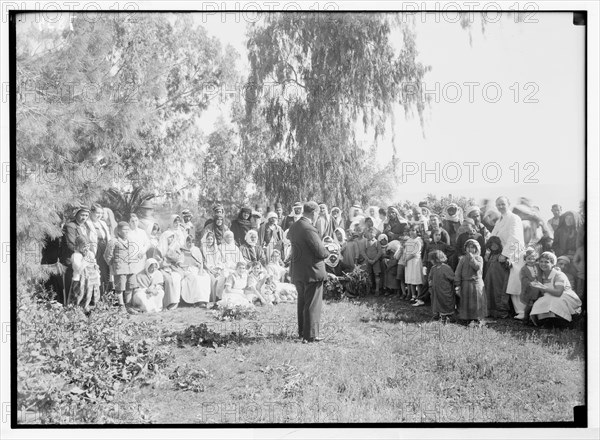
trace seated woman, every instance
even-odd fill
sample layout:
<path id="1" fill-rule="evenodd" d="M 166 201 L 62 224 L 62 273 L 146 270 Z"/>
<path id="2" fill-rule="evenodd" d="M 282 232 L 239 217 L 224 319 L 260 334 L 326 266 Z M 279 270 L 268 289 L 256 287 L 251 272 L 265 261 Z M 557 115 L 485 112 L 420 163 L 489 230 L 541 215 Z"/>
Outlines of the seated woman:
<path id="1" fill-rule="evenodd" d="M 152 254 L 146 257 L 160 261 L 160 270 L 163 276 L 165 293 L 163 301 L 164 308 L 170 310 L 177 308 L 181 298 L 181 284 L 183 272 L 181 268 L 183 257 L 175 231 L 171 230 L 167 230 L 160 237 L 158 250 L 152 250 Z"/>
<path id="2" fill-rule="evenodd" d="M 241 252 L 234 239 L 234 233 L 231 231 L 226 231 L 224 234 L 224 240 L 220 245 L 219 249 L 221 256 L 221 260 L 225 270 L 234 271 L 238 262 L 243 262 L 244 260 L 243 256 Z"/>
<path id="3" fill-rule="evenodd" d="M 581 313 L 581 301 L 572 288 L 566 275 L 555 267 L 557 261 L 555 255 L 550 252 L 543 252 L 539 258 L 538 263 L 540 271 L 538 275 L 539 279 L 531 283 L 531 286 L 538 289 L 542 292 L 543 296 L 534 303 L 530 313 L 530 319 L 534 325 L 539 325 L 546 322 L 558 322 L 562 324 L 572 321 L 573 316 Z"/>
<path id="4" fill-rule="evenodd" d="M 202 240 L 201 249 L 204 264 L 204 268 L 210 277 L 211 281 L 211 292 L 210 301 L 212 302 L 216 301 L 217 289 L 217 284 L 222 275 L 224 268 L 223 260 L 220 247 L 216 245 L 214 234 L 212 231 L 208 231 L 204 236 Z M 230 233 L 232 231 L 226 231 Z"/>
<path id="5" fill-rule="evenodd" d="M 246 233 L 245 239 L 246 243 L 243 244 L 240 248 L 242 255 L 247 263 L 258 262 L 265 267 L 266 261 L 265 253 L 261 246 L 259 246 L 258 241 L 258 232 L 255 230 L 251 230 Z"/>
<path id="6" fill-rule="evenodd" d="M 183 262 L 182 266 L 183 270 L 181 297 L 187 304 L 197 304 L 206 307 L 210 300 L 211 286 L 211 280 L 210 276 L 204 269 L 204 261 L 200 249 L 193 244 L 193 239 L 189 234 L 186 239 L 186 243 L 185 247 L 181 249 L 183 254 Z"/>
<path id="7" fill-rule="evenodd" d="M 152 313 L 161 311 L 163 307 L 163 299 L 165 294 L 163 286 L 164 282 L 163 276 L 159 270 L 159 264 L 154 258 L 148 258 L 145 263 L 145 269 L 136 275 L 132 282 L 133 293 L 132 300 L 132 307 L 141 312 Z"/>

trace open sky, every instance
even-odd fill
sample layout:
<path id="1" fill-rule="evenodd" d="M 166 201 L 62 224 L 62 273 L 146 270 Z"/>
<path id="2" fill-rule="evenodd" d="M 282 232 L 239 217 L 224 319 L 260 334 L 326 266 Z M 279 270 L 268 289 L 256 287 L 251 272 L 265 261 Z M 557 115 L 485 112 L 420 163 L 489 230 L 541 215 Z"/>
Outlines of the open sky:
<path id="1" fill-rule="evenodd" d="M 423 128 L 417 117 L 406 118 L 399 106 L 394 122 L 396 150 L 405 176 L 394 198 L 418 201 L 428 193 L 466 195 L 477 198 L 494 198 L 504 193 L 513 199 L 522 196 L 530 198 L 549 216 L 551 203 L 560 203 L 567 209 L 578 209 L 579 201 L 584 199 L 585 177 L 584 111 L 585 107 L 584 71 L 585 67 L 584 28 L 572 25 L 572 15 L 568 13 L 537 13 L 526 18 L 528 22 L 515 23 L 514 16 L 487 16 L 491 21 L 481 31 L 480 16 L 476 13 L 470 30 L 464 30 L 450 15 L 416 14 L 415 21 L 420 62 L 433 67 L 424 80 L 432 102 L 426 107 Z M 243 72 L 248 68 L 245 45 L 247 22 L 234 14 L 198 15 L 198 22 L 225 44 L 232 44 L 241 55 L 239 67 Z M 382 165 L 390 160 L 393 149 L 390 126 L 387 138 L 380 143 L 377 159 Z M 205 116 L 209 124 L 224 109 L 216 104 Z"/>

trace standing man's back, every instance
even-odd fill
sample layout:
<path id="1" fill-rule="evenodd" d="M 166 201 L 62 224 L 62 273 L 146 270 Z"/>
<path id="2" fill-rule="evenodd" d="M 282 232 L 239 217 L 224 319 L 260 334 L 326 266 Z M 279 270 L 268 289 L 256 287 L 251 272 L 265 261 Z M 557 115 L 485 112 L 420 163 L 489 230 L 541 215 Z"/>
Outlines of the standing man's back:
<path id="1" fill-rule="evenodd" d="M 298 292 L 298 314 L 299 336 L 308 342 L 319 341 L 319 324 L 322 305 L 323 282 L 326 278 L 326 273 L 324 259 L 328 257 L 329 253 L 322 243 L 317 230 L 312 224 L 319 208 L 316 202 L 311 201 L 304 205 L 304 212 L 301 218 L 290 226 L 288 237 L 291 242 L 291 263 L 290 270 L 291 280 Z"/>

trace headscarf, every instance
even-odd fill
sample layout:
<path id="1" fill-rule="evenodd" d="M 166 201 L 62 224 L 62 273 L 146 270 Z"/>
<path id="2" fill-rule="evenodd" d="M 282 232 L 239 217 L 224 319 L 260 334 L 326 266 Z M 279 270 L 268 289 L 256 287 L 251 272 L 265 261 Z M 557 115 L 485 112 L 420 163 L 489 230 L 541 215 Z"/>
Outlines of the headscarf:
<path id="1" fill-rule="evenodd" d="M 246 233 L 244 238 L 246 243 L 250 246 L 257 246 L 258 244 L 258 232 L 254 230 L 251 230 Z M 254 244 L 250 243 L 250 237 L 252 234 L 256 235 L 257 239 L 255 243 Z"/>
<path id="2" fill-rule="evenodd" d="M 466 254 L 467 247 L 471 245 L 475 245 L 477 249 L 477 255 L 480 255 L 481 253 L 481 247 L 477 240 L 471 239 L 469 239 L 465 242 L 464 247 L 465 252 Z"/>
<path id="3" fill-rule="evenodd" d="M 346 241 L 346 234 L 343 228 L 339 227 L 334 231 L 333 237 L 332 237 L 335 243 L 339 245 L 340 247 L 344 245 Z M 336 233 L 338 231 L 340 231 L 342 235 L 342 242 L 339 241 Z"/>
<path id="4" fill-rule="evenodd" d="M 481 219 L 481 210 L 478 206 L 474 205 L 468 207 L 465 212 L 465 218 L 470 218 L 471 213 L 477 212 L 480 216 L 480 221 Z"/>
<path id="5" fill-rule="evenodd" d="M 399 241 L 397 240 L 391 240 L 387 245 L 386 250 L 394 255 L 397 253 L 400 248 L 401 245 Z"/>
<path id="6" fill-rule="evenodd" d="M 332 243 L 327 243 L 326 248 L 330 253 L 330 254 L 325 260 L 325 264 L 330 267 L 335 268 L 339 264 L 340 258 L 340 248 L 337 244 L 332 242 Z"/>
<path id="7" fill-rule="evenodd" d="M 384 240 L 386 241 L 385 245 L 382 246 L 387 246 L 389 244 L 389 240 L 387 235 L 385 234 L 381 234 L 377 237 L 377 241 L 381 244 L 381 241 Z"/>
<path id="8" fill-rule="evenodd" d="M 220 250 L 214 238 L 214 234 L 212 231 L 208 231 L 204 236 L 201 241 L 201 250 L 205 260 L 206 264 L 210 269 L 220 264 L 221 260 Z M 212 247 L 208 245 L 208 237 L 212 235 L 213 239 Z"/>
<path id="9" fill-rule="evenodd" d="M 356 217 L 364 217 L 363 211 L 360 205 L 356 204 L 349 208 L 348 217 L 348 219 L 351 223 L 355 221 Z M 354 211 L 358 209 L 358 213 L 355 216 Z"/>
<path id="10" fill-rule="evenodd" d="M 161 273 L 158 269 L 159 265 L 158 261 L 153 258 L 148 258 L 145 263 L 144 270 L 138 273 L 135 277 L 138 286 L 142 288 L 149 288 L 154 284 L 158 284 L 164 282 L 164 279 Z M 151 274 L 149 272 L 149 268 L 153 265 L 157 266 L 155 272 Z"/>
<path id="11" fill-rule="evenodd" d="M 490 236 L 488 240 L 486 241 L 485 245 L 486 249 L 489 249 L 492 254 L 501 254 L 503 249 L 503 246 L 501 240 L 498 236 Z M 496 243 L 498 247 L 498 251 L 492 251 L 491 246 L 494 243 Z"/>
<path id="12" fill-rule="evenodd" d="M 457 222 L 462 224 L 463 220 L 463 213 L 462 208 L 461 208 L 455 203 L 451 203 L 445 208 L 444 213 L 444 220 L 447 220 L 453 222 Z M 456 208 L 456 211 L 454 215 L 449 215 L 448 210 L 452 207 Z"/>
<path id="13" fill-rule="evenodd" d="M 169 250 L 177 249 L 181 246 L 177 241 L 176 232 L 170 229 L 161 234 L 159 241 L 158 248 L 161 254 L 165 256 Z M 172 236 L 176 237 L 170 245 L 168 243 L 168 239 Z"/>

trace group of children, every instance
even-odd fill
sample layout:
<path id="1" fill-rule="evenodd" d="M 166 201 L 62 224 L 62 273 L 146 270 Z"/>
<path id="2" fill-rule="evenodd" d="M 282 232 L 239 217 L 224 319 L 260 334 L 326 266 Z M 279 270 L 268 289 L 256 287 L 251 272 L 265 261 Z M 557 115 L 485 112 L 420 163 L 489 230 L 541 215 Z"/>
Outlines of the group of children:
<path id="1" fill-rule="evenodd" d="M 397 240 L 388 241 L 388 235 L 379 233 L 371 226 L 361 231 L 358 227 L 349 231 L 348 241 L 343 230 L 336 230 L 334 239 L 325 238 L 324 243 L 332 253 L 340 256 L 326 261 L 328 272 L 333 276 L 341 277 L 358 266 L 367 272 L 370 292 L 377 296 L 395 295 L 404 300 L 410 301 L 414 307 L 424 306 L 430 300 L 433 320 L 487 323 L 489 318 L 507 318 L 509 314 L 509 296 L 507 292 L 507 282 L 512 263 L 502 253 L 503 247 L 499 237 L 489 236 L 485 242 L 473 227 L 460 236 L 453 247 L 442 241 L 442 230 L 425 231 L 417 224 L 410 224 Z M 519 272 L 519 279 L 522 289 L 519 298 L 525 307 L 523 322 L 529 324 L 536 321 L 530 315 L 536 301 L 546 295 L 550 290 L 542 286 L 542 273 L 539 268 L 539 259 L 555 257 L 551 251 L 540 252 L 530 247 L 522 254 L 523 265 Z M 574 298 L 572 311 L 575 315 L 580 312 L 581 303 L 571 289 L 574 282 L 568 271 L 570 261 L 568 257 L 560 257 L 555 267 L 564 272 L 564 288 L 555 297 L 560 297 L 563 291 Z M 567 314 L 561 317 L 570 322 L 571 315 Z M 353 292 L 347 292 L 348 296 L 353 296 Z"/>

